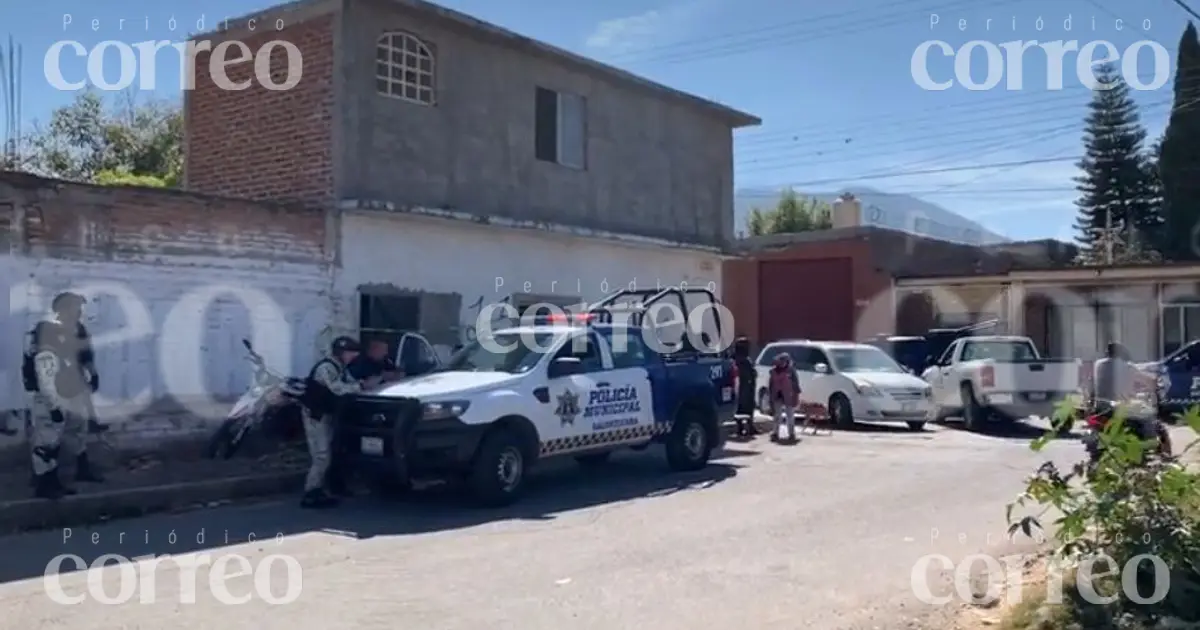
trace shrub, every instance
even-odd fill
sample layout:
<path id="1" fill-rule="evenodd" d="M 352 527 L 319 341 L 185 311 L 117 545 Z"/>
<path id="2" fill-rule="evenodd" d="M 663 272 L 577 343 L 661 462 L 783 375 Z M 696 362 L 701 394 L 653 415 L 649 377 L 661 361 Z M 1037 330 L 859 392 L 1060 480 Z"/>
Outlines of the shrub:
<path id="1" fill-rule="evenodd" d="M 1139 555 L 1150 554 L 1159 558 L 1168 566 L 1170 581 L 1166 597 L 1159 601 L 1140 605 L 1115 583 L 1096 584 L 1096 592 L 1117 596 L 1110 605 L 1096 606 L 1086 614 L 1092 618 L 1100 611 L 1110 620 L 1122 619 L 1152 622 L 1167 617 L 1200 622 L 1200 483 L 1200 475 L 1180 463 L 1183 457 L 1163 458 L 1156 455 L 1154 441 L 1145 442 L 1132 431 L 1125 430 L 1129 407 L 1120 407 L 1105 428 L 1096 435 L 1102 453 L 1097 462 L 1083 460 L 1064 473 L 1053 461 L 1044 462 L 1028 480 L 1025 490 L 1006 509 L 1010 535 L 1021 532 L 1030 537 L 1043 528 L 1041 519 L 1054 512 L 1052 526 L 1056 560 L 1073 565 L 1084 559 L 1106 556 L 1122 568 Z M 1056 408 L 1053 428 L 1031 443 L 1032 450 L 1041 451 L 1074 419 L 1075 401 L 1068 401 Z M 1155 568 L 1150 562 L 1140 562 L 1136 576 L 1137 589 L 1143 599 L 1155 591 Z M 1194 432 L 1200 432 L 1200 408 L 1192 408 L 1181 418 Z M 1014 518 L 1014 509 L 1032 504 L 1042 507 L 1038 514 Z M 1196 444 L 1195 440 L 1175 456 L 1183 455 Z"/>

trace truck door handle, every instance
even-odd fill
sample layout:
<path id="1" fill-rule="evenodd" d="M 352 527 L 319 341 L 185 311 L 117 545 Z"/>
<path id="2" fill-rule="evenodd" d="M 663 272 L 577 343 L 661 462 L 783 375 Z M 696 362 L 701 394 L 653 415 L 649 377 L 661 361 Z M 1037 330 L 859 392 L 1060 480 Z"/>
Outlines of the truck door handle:
<path id="1" fill-rule="evenodd" d="M 595 386 L 602 388 L 609 387 L 611 383 L 605 382 L 599 382 L 595 384 L 597 385 Z"/>

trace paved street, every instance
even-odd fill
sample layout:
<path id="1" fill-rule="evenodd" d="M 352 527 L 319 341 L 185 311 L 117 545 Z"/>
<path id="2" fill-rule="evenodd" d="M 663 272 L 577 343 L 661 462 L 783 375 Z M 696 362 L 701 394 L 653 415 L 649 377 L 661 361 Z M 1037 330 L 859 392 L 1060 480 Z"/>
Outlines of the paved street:
<path id="1" fill-rule="evenodd" d="M 197 512 L 116 522 L 90 531 L 50 532 L 0 539 L 0 609 L 5 610 L 3 627 L 142 628 L 428 628 L 442 630 L 516 629 L 529 630 L 659 628 L 698 630 L 740 628 L 909 628 L 936 612 L 910 594 L 910 571 L 917 558 L 935 552 L 959 558 L 1004 541 L 1003 507 L 1042 458 L 1027 449 L 1029 435 L 990 438 L 938 426 L 917 435 L 895 430 L 841 432 L 808 438 L 795 446 L 733 443 L 718 463 L 692 476 L 666 474 L 658 450 L 624 456 L 599 473 L 574 467 L 541 476 L 524 503 L 501 512 L 471 509 L 445 493 L 429 493 L 403 503 L 382 505 L 364 497 L 336 512 L 319 514 L 298 510 L 292 502 L 220 507 Z M 105 552 L 131 557 L 207 550 L 212 554 L 239 553 L 255 561 L 271 554 L 291 554 L 303 568 L 303 592 L 295 603 L 271 607 L 257 598 L 243 606 L 218 605 L 208 586 L 207 569 L 199 569 L 197 604 L 182 603 L 177 564 L 161 564 L 154 575 L 155 604 L 102 605 L 91 599 L 71 607 L 51 602 L 40 577 L 51 556 L 76 553 L 90 562 Z M 85 571 L 62 576 L 63 591 L 72 596 L 89 592 Z M 121 572 L 111 567 L 95 574 L 110 595 L 117 596 Z M 275 595 L 285 594 L 284 564 L 274 563 L 269 571 Z M 247 575 L 229 581 L 234 596 L 254 592 L 254 579 Z M 1056 457 L 1079 453 L 1079 442 L 1063 439 L 1050 447 Z"/>

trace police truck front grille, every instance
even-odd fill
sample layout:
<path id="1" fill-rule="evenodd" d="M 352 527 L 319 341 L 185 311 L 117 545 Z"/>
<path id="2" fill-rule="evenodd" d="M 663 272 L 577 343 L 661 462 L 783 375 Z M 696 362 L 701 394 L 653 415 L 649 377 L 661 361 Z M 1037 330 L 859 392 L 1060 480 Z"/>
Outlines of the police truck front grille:
<path id="1" fill-rule="evenodd" d="M 350 424 L 365 429 L 390 429 L 396 426 L 401 417 L 405 416 L 414 410 L 419 412 L 419 408 L 414 401 L 407 399 L 397 399 L 395 400 L 381 400 L 357 401 L 352 404 L 348 414 L 348 420 Z"/>

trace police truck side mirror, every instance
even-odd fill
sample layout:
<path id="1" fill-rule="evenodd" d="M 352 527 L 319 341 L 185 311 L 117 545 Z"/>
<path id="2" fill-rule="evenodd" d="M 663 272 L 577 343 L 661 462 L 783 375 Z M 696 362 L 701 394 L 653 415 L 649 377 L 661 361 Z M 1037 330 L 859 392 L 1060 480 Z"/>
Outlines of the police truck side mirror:
<path id="1" fill-rule="evenodd" d="M 581 372 L 581 362 L 579 358 L 571 357 L 562 357 L 553 360 L 548 369 L 548 378 L 557 378 L 569 376 L 577 374 Z"/>
<path id="2" fill-rule="evenodd" d="M 816 373 L 825 374 L 829 374 L 830 370 L 828 365 L 824 363 L 817 363 L 814 368 Z"/>

